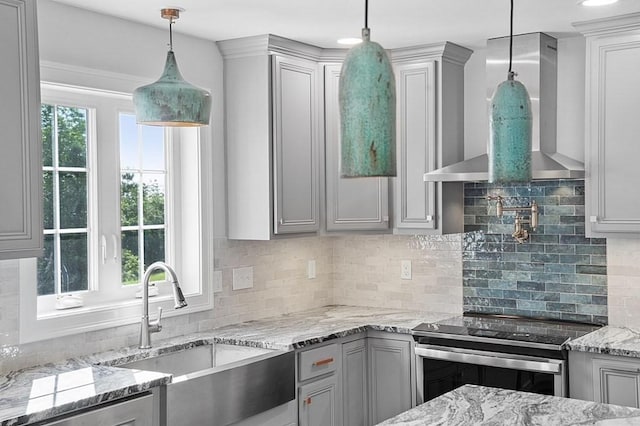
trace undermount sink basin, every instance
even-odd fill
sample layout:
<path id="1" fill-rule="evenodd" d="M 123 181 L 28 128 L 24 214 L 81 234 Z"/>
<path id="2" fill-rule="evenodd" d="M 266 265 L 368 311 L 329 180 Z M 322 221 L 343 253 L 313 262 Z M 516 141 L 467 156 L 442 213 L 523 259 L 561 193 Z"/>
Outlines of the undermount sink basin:
<path id="1" fill-rule="evenodd" d="M 234 423 L 294 400 L 295 396 L 295 359 L 293 350 L 288 352 L 276 350 L 217 343 L 206 343 L 176 351 L 166 352 L 141 360 L 120 364 L 115 366 L 132 369 L 162 372 L 173 375 L 171 383 L 167 385 L 167 425 L 194 426 L 207 425 L 222 426 Z"/>
<path id="2" fill-rule="evenodd" d="M 155 371 L 174 375 L 174 382 L 178 380 L 180 376 L 229 364 L 266 354 L 273 353 L 275 350 L 235 345 L 215 343 L 211 343 L 188 348 L 175 352 L 163 353 L 157 356 L 152 357 L 119 365 L 119 367 L 142 370 Z"/>

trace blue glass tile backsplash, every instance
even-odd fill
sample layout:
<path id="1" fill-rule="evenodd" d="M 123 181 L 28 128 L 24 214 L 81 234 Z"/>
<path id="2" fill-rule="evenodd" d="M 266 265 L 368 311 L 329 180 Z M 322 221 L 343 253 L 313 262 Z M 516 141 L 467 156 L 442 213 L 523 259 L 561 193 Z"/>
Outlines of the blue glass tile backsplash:
<path id="1" fill-rule="evenodd" d="M 465 233 L 463 241 L 463 291 L 465 311 L 520 315 L 607 324 L 606 239 L 585 237 L 584 214 L 584 180 L 555 180 L 551 181 L 535 181 L 528 184 L 506 185 L 483 183 L 465 183 Z M 487 195 L 504 197 L 504 206 L 528 206 L 534 199 L 539 205 L 539 225 L 525 244 L 518 244 L 511 235 L 514 230 L 514 212 L 505 212 L 502 218 L 496 217 L 496 202 L 487 200 Z"/>

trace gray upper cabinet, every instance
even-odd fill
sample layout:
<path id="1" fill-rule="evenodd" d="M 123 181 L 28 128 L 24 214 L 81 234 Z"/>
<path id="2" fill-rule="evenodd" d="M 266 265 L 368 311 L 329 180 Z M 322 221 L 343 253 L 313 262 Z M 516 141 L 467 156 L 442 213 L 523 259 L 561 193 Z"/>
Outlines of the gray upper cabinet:
<path id="1" fill-rule="evenodd" d="M 463 183 L 424 183 L 423 173 L 463 160 L 464 124 L 464 65 L 471 54 L 470 50 L 448 42 L 390 51 L 396 75 L 398 112 L 397 135 L 398 178 L 340 178 L 340 123 L 338 97 L 341 61 L 346 51 L 319 48 L 272 35 L 266 35 L 217 42 L 224 59 L 228 231 L 229 239 L 267 240 L 282 234 L 319 232 L 321 220 L 323 232 L 360 231 L 390 232 L 390 195 L 394 200 L 394 233 L 455 233 L 463 230 Z"/>
<path id="2" fill-rule="evenodd" d="M 586 37 L 586 126 L 585 131 L 586 141 L 585 156 L 586 178 L 585 183 L 586 233 L 588 237 L 640 236 L 640 199 L 637 195 L 637 184 L 640 180 L 640 168 L 637 164 L 637 149 L 640 124 L 637 113 L 640 109 L 640 42 L 640 13 L 615 18 L 574 24 Z"/>
<path id="3" fill-rule="evenodd" d="M 392 54 L 397 90 L 397 176 L 394 189 L 394 231 L 398 233 L 434 233 L 438 234 L 463 232 L 463 184 L 458 182 L 438 183 L 422 181 L 424 173 L 462 160 L 464 144 L 464 65 L 473 51 L 460 46 L 448 42 L 438 44 L 393 50 Z"/>
<path id="4" fill-rule="evenodd" d="M 276 234 L 285 233 L 316 232 L 319 227 L 318 159 L 320 98 L 318 94 L 318 66 L 315 62 L 275 55 L 271 58 L 273 62 L 273 94 L 275 157 L 275 195 L 274 228 Z"/>
<path id="5" fill-rule="evenodd" d="M 228 205 L 228 236 L 232 239 L 267 240 L 278 234 L 316 232 L 319 228 L 319 142 L 321 138 L 322 107 L 321 86 L 318 63 L 310 58 L 320 49 L 271 35 L 267 35 L 218 42 L 224 61 L 225 108 Z"/>
<path id="6" fill-rule="evenodd" d="M 36 14 L 36 2 L 31 0 L 3 0 L 0 4 L 0 26 L 2 33 L 0 40 L 0 55 L 2 62 L 0 69 L 0 79 L 3 83 L 0 87 L 0 121 L 2 153 L 0 157 L 0 198 L 3 203 L 0 219 L 0 259 L 32 257 L 41 255 L 43 244 L 42 219 L 42 182 L 39 73 Z"/>
<path id="7" fill-rule="evenodd" d="M 330 64 L 325 66 L 325 119 L 326 187 L 326 231 L 356 231 L 389 230 L 389 193 L 388 184 L 389 178 L 380 177 L 370 178 L 340 178 L 340 122 L 338 96 L 339 92 L 339 80 L 341 68 L 341 64 Z"/>

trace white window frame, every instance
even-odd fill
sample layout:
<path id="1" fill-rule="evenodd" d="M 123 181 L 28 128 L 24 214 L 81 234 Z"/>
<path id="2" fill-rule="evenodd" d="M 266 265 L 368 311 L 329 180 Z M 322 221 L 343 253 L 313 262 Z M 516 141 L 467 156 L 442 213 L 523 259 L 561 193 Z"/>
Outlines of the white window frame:
<path id="1" fill-rule="evenodd" d="M 167 174 L 175 177 L 166 183 L 167 193 L 174 205 L 174 209 L 166 212 L 166 227 L 180 232 L 168 232 L 164 237 L 169 239 L 166 250 L 167 260 L 176 270 L 189 307 L 174 311 L 170 286 L 159 284 L 160 295 L 149 299 L 151 312 L 163 306 L 165 318 L 213 309 L 213 298 L 211 280 L 213 273 L 213 237 L 207 237 L 213 233 L 210 130 L 173 128 L 168 130 L 169 148 L 166 157 L 173 157 L 173 162 L 169 162 Z M 105 273 L 100 263 L 89 268 L 90 280 L 89 291 L 84 293 L 85 306 L 66 310 L 54 310 L 55 296 L 37 296 L 37 259 L 24 259 L 20 261 L 20 342 L 24 343 L 136 323 L 140 321 L 142 309 L 141 300 L 134 297 L 135 292 L 140 290 L 140 285 L 121 286 L 119 278 L 120 258 L 120 222 L 117 220 L 117 230 L 107 230 L 101 213 L 89 207 L 89 251 L 100 260 L 106 243 L 106 263 L 111 262 L 111 274 Z M 41 77 L 45 88 L 68 94 L 68 102 L 59 102 L 59 96 L 54 99 L 58 104 L 69 104 L 92 108 L 97 106 L 91 102 L 77 102 L 84 94 L 100 92 L 102 96 L 117 100 L 119 105 L 115 117 L 117 125 L 119 112 L 131 112 L 131 94 L 133 89 L 150 81 L 131 76 L 45 62 L 41 62 Z M 118 206 L 115 212 L 119 215 L 120 173 L 119 155 L 109 173 L 100 170 L 98 179 L 90 180 L 88 188 L 95 194 L 112 184 L 111 190 L 117 191 Z M 107 289 L 107 283 L 119 286 L 122 297 L 106 297 L 104 292 L 96 291 L 95 284 L 100 276 L 99 290 Z M 98 151 L 88 153 L 87 167 L 99 167 L 93 162 Z M 97 146 L 89 146 L 87 151 L 98 150 Z M 111 129 L 118 141 L 118 129 Z M 115 245 L 109 234 L 117 236 Z M 117 263 L 118 274 L 112 273 Z"/>

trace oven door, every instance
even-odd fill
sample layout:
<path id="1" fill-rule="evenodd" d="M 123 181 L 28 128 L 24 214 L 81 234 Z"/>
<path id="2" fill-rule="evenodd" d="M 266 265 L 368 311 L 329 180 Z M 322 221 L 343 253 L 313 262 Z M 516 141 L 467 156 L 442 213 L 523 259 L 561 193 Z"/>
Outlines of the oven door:
<path id="1" fill-rule="evenodd" d="M 559 359 L 551 359 L 468 349 L 454 348 L 424 344 L 416 344 L 417 395 L 419 403 L 427 401 L 465 384 L 472 384 L 558 396 L 567 396 L 566 361 Z"/>

